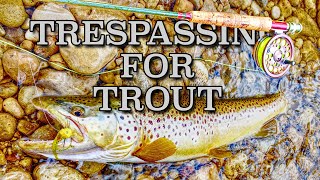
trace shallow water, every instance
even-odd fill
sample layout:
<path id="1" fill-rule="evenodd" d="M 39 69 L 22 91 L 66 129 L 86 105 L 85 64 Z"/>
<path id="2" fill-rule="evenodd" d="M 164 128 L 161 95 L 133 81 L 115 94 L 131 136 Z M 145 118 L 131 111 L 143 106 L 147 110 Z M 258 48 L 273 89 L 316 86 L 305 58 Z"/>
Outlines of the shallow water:
<path id="1" fill-rule="evenodd" d="M 312 76 L 293 78 L 290 74 L 280 79 L 271 79 L 261 72 L 243 71 L 233 68 L 234 73 L 233 77 L 239 77 L 236 81 L 230 80 L 233 84 L 227 84 L 224 92 L 226 98 L 243 97 L 248 97 L 266 94 L 272 94 L 281 91 L 287 99 L 289 104 L 287 112 L 278 116 L 276 120 L 278 124 L 278 131 L 276 135 L 264 138 L 248 138 L 230 145 L 227 147 L 233 152 L 234 157 L 223 159 L 207 158 L 203 158 L 177 163 L 149 164 L 109 164 L 104 170 L 104 174 L 95 178 L 114 179 L 112 178 L 121 179 L 127 178 L 136 179 L 144 178 L 165 179 L 224 179 L 228 178 L 253 179 L 262 179 L 266 178 L 277 179 L 319 179 L 320 175 L 320 167 L 318 164 L 320 160 L 320 88 L 320 70 Z M 245 68 L 259 70 L 253 61 L 250 49 L 243 43 L 240 51 L 247 51 L 250 58 Z M 211 78 L 217 78 L 221 77 L 217 71 L 211 75 Z M 233 92 L 228 92 L 227 89 L 237 89 Z"/>
<path id="2" fill-rule="evenodd" d="M 265 75 L 256 65 L 252 53 L 253 47 L 248 45 L 245 41 L 241 39 L 241 46 L 223 46 L 208 47 L 214 49 L 215 53 L 220 53 L 221 57 L 216 61 L 238 67 L 243 67 L 249 70 L 243 70 L 218 64 L 214 64 L 210 71 L 211 85 L 222 85 L 224 89 L 224 98 L 243 98 L 275 93 L 281 91 L 287 99 L 289 104 L 288 109 L 285 113 L 275 117 L 278 124 L 278 132 L 274 135 L 263 138 L 248 138 L 227 146 L 227 150 L 233 153 L 232 157 L 222 159 L 210 158 L 201 158 L 182 162 L 172 163 L 142 164 L 108 163 L 97 175 L 93 175 L 90 179 L 307 179 L 320 179 L 320 130 L 320 68 L 315 72 L 303 72 L 304 68 L 297 65 L 291 68 L 287 75 L 279 79 L 273 79 Z M 8 142 L 0 143 L 1 151 L 10 148 L 11 152 L 4 153 L 9 162 L 5 165 L 0 167 L 0 179 L 11 167 L 22 167 L 20 163 L 26 156 L 19 150 L 15 149 L 14 143 L 19 137 L 27 137 L 16 130 L 18 135 Z M 44 162 L 51 165 L 59 163 L 80 170 L 83 162 L 58 161 L 51 159 L 41 159 L 33 158 L 30 167 L 23 167 L 27 174 L 32 174 L 35 168 L 39 163 Z M 36 122 L 42 126 L 48 122 L 39 122 L 35 114 L 28 116 L 30 122 Z M 231 61 L 227 59 L 226 53 L 238 52 L 243 57 L 235 56 Z M 5 38 L 14 40 L 22 38 L 12 32 Z M 69 85 L 68 80 L 75 80 L 69 77 L 65 79 L 58 79 L 59 84 L 64 82 L 63 86 Z M 196 47 L 193 53 L 195 57 L 201 55 L 201 47 Z M 30 16 L 37 7 L 24 7 Z M 25 85 L 8 78 L 7 81 L 13 82 L 20 87 Z M 74 93 L 83 93 L 82 89 L 75 91 L 75 87 L 60 90 L 72 89 Z M 20 73 L 18 79 L 25 79 L 26 74 Z M 175 4 L 171 1 L 166 1 L 166 5 L 171 4 L 171 10 Z M 218 8 L 222 4 L 230 4 L 226 1 L 221 0 Z M 54 90 L 61 92 L 54 85 L 50 84 Z M 19 31 L 14 28 L 10 29 L 4 28 L 8 31 Z M 309 38 L 303 37 L 304 42 Z M 104 84 L 100 80 L 97 84 Z M 87 173 L 83 175 L 88 178 Z M 215 11 L 215 8 L 210 10 Z"/>
<path id="3" fill-rule="evenodd" d="M 240 98 L 256 96 L 275 93 L 279 91 L 284 94 L 288 101 L 289 105 L 287 112 L 276 117 L 278 125 L 278 131 L 275 135 L 264 138 L 248 138 L 238 142 L 228 145 L 227 149 L 233 153 L 232 157 L 223 159 L 207 158 L 201 158 L 188 161 L 173 163 L 143 164 L 135 164 L 113 163 L 108 164 L 103 169 L 99 175 L 93 175 L 91 179 L 199 179 L 257 179 L 319 179 L 320 171 L 318 164 L 320 160 L 320 126 L 319 122 L 320 112 L 320 70 L 311 75 L 298 76 L 290 73 L 286 76 L 280 79 L 273 79 L 268 77 L 256 66 L 251 53 L 253 48 L 242 41 L 241 47 L 232 47 L 231 49 L 246 53 L 247 57 L 245 68 L 251 70 L 242 70 L 235 68 L 225 67 L 218 64 L 214 64 L 211 71 L 210 78 L 218 82 L 228 82 L 224 87 L 224 98 Z M 58 162 L 49 158 L 48 160 L 39 160 L 48 164 L 54 164 Z M 240 67 L 239 59 L 234 59 L 232 66 Z M 292 72 L 296 68 L 300 67 L 291 67 Z M 82 166 L 79 162 L 77 170 Z"/>

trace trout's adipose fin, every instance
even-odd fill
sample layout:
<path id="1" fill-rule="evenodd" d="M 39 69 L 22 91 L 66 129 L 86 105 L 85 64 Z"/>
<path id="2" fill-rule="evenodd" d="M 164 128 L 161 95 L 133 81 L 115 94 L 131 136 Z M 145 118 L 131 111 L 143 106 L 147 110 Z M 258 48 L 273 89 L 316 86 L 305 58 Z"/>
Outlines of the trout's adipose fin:
<path id="1" fill-rule="evenodd" d="M 224 158 L 231 157 L 233 155 L 232 152 L 233 151 L 228 150 L 227 146 L 220 146 L 222 147 L 214 148 L 210 149 L 209 152 L 209 156 L 211 156 L 215 158 Z"/>
<path id="2" fill-rule="evenodd" d="M 253 136 L 256 137 L 260 138 L 263 137 L 267 137 L 273 135 L 277 133 L 277 129 L 278 129 L 276 120 L 275 119 L 271 119 L 262 126 L 259 132 L 258 132 Z"/>
<path id="3" fill-rule="evenodd" d="M 160 138 L 145 146 L 141 148 L 137 151 L 133 153 L 133 155 L 145 161 L 149 162 L 153 162 L 161 160 L 166 158 L 172 155 L 176 152 L 176 146 L 172 141 L 168 139 L 163 137 L 164 138 Z"/>

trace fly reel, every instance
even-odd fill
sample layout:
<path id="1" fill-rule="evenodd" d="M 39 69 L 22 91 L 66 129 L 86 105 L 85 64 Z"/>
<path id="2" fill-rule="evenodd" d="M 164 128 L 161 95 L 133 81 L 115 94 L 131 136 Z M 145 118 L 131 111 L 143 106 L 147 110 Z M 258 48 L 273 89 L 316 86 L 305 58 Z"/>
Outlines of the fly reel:
<path id="1" fill-rule="evenodd" d="M 295 64 L 294 61 L 294 47 L 293 43 L 291 39 L 287 34 L 281 33 L 276 35 L 272 37 L 267 36 L 262 38 L 258 41 L 254 47 L 254 58 L 258 66 L 269 76 L 273 78 L 280 78 L 289 70 L 290 66 Z"/>

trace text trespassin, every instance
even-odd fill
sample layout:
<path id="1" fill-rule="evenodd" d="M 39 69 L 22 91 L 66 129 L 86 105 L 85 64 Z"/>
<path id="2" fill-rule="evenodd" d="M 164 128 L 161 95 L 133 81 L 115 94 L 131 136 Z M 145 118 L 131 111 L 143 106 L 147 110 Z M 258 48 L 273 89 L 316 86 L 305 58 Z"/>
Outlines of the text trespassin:
<path id="1" fill-rule="evenodd" d="M 113 20 L 106 22 L 102 20 L 82 21 L 80 26 L 76 21 L 30 20 L 30 31 L 32 32 L 37 28 L 39 32 L 39 41 L 36 45 L 48 45 L 46 38 L 46 33 L 49 31 L 53 31 L 58 33 L 58 40 L 56 44 L 61 46 L 66 45 L 70 42 L 74 45 L 113 45 L 117 46 L 130 45 L 140 45 L 139 38 L 144 36 L 148 38 L 147 45 L 181 45 L 186 46 L 195 44 L 200 45 L 210 46 L 214 45 L 218 42 L 219 45 L 240 45 L 239 38 L 241 33 L 249 45 L 254 45 L 257 39 L 264 36 L 264 32 L 256 33 L 253 29 L 251 32 L 244 29 L 239 29 L 235 28 L 234 30 L 232 42 L 229 41 L 227 27 L 221 27 L 219 32 L 214 25 L 194 24 L 187 21 L 177 21 L 174 25 L 175 34 L 173 39 L 170 39 L 166 28 L 163 21 L 157 21 L 153 26 L 150 22 L 142 20 L 131 20 L 127 21 Z M 83 36 L 78 36 L 79 33 L 83 33 Z M 258 38 L 255 36 L 259 35 Z"/>

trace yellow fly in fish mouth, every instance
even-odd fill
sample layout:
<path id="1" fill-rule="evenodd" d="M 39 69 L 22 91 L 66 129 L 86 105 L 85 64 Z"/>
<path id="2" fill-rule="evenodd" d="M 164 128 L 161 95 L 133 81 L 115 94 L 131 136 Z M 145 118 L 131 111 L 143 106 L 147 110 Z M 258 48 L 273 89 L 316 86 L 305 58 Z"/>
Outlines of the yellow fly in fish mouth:
<path id="1" fill-rule="evenodd" d="M 59 142 L 56 153 L 60 159 L 79 161 L 91 161 L 103 163 L 110 162 L 129 162 L 136 163 L 159 162 L 173 162 L 208 156 L 213 156 L 217 157 L 223 155 L 221 147 L 248 137 L 261 137 L 273 134 L 277 130 L 275 121 L 272 119 L 279 114 L 286 111 L 287 103 L 284 97 L 279 94 L 277 94 L 254 98 L 238 99 L 223 99 L 215 101 L 216 113 L 211 113 L 203 110 L 205 106 L 205 99 L 196 99 L 193 110 L 189 112 L 180 112 L 173 108 L 161 113 L 155 113 L 150 111 L 126 113 L 121 111 L 113 110 L 109 112 L 98 111 L 101 106 L 101 98 L 95 98 L 83 96 L 55 97 L 46 96 L 33 99 L 33 103 L 38 109 L 46 112 L 56 119 L 66 128 L 70 128 L 73 132 L 72 136 L 64 141 Z M 19 140 L 19 146 L 25 151 L 32 153 L 39 154 L 51 158 L 56 157 L 52 149 L 52 145 L 53 141 L 25 140 Z"/>

